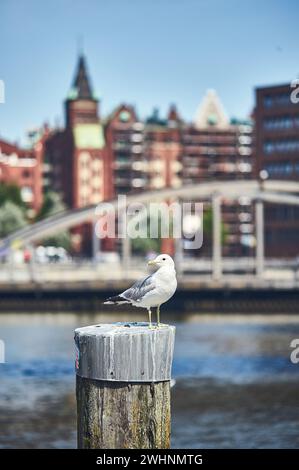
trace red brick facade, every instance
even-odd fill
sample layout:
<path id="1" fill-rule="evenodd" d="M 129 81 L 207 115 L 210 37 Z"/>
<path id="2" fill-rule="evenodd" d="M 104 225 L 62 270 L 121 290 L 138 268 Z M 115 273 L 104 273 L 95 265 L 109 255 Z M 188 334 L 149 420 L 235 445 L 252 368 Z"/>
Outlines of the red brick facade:
<path id="1" fill-rule="evenodd" d="M 40 209 L 43 201 L 42 190 L 42 178 L 43 156 L 43 145 L 41 140 L 36 143 L 32 149 L 28 150 L 23 149 L 16 145 L 0 140 L 0 183 L 15 184 L 21 188 L 21 196 L 23 200 L 31 210 L 31 216 L 33 217 Z"/>
<path id="2" fill-rule="evenodd" d="M 256 166 L 255 173 L 258 178 L 261 170 L 265 170 L 269 179 L 299 181 L 299 103 L 291 100 L 291 95 L 294 91 L 289 84 L 270 87 L 264 87 L 256 89 L 256 102 L 255 115 L 256 129 L 255 133 L 256 147 L 255 153 L 256 157 Z M 295 206 L 272 205 L 267 204 L 265 208 L 265 248 L 267 257 L 299 257 L 298 237 L 299 233 L 299 208 Z"/>
<path id="3" fill-rule="evenodd" d="M 247 125 L 232 124 L 228 121 L 221 104 L 214 91 L 209 91 L 202 102 L 193 124 L 184 123 L 175 107 L 171 105 L 166 119 L 161 119 L 157 110 L 146 120 L 139 119 L 134 107 L 123 103 L 103 122 L 99 112 L 99 101 L 94 95 L 87 72 L 85 60 L 82 55 L 79 60 L 73 84 L 65 103 L 65 129 L 47 130 L 33 151 L 39 162 L 39 183 L 35 177 L 34 195 L 34 204 L 40 207 L 41 200 L 42 160 L 44 160 L 44 174 L 45 190 L 48 188 L 59 193 L 69 208 L 79 208 L 114 198 L 118 195 L 150 190 L 157 190 L 167 187 L 177 188 L 184 184 L 195 184 L 217 179 L 247 178 L 252 176 L 251 127 Z M 229 227 L 228 245 L 225 249 L 227 255 L 242 254 L 242 239 L 251 236 L 251 232 L 242 233 L 245 222 L 240 222 L 239 218 L 246 209 L 250 227 L 250 208 L 237 209 L 227 200 L 223 210 L 225 221 Z M 90 233 L 89 228 L 76 230 L 78 236 Z M 19 176 L 18 182 L 22 187 L 26 184 Z"/>

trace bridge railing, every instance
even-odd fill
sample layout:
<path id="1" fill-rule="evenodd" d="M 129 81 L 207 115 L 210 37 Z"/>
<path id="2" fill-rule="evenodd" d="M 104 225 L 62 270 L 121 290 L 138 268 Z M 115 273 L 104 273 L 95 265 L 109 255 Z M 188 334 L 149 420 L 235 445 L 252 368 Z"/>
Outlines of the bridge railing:
<path id="1" fill-rule="evenodd" d="M 181 201 L 193 201 L 208 200 L 212 202 L 213 220 L 212 247 L 212 260 L 200 261 L 198 266 L 193 267 L 194 260 L 191 264 L 184 256 L 183 240 L 179 240 L 176 246 L 176 258 L 178 271 L 181 275 L 188 271 L 212 271 L 213 281 L 219 281 L 227 272 L 234 272 L 234 261 L 226 260 L 222 253 L 221 232 L 222 206 L 224 198 L 238 200 L 241 195 L 248 197 L 255 206 L 255 237 L 256 241 L 255 258 L 251 260 L 242 260 L 237 257 L 239 270 L 243 270 L 249 272 L 254 269 L 257 277 L 262 279 L 268 263 L 265 259 L 264 234 L 264 203 L 299 205 L 299 183 L 282 181 L 262 181 L 251 180 L 235 181 L 221 182 L 217 181 L 178 188 L 170 188 L 131 195 L 127 199 L 125 204 L 136 203 L 140 202 L 145 204 L 154 201 L 176 200 Z M 95 223 L 95 215 L 96 206 L 90 206 L 59 214 L 16 232 L 0 242 L 0 254 L 6 249 L 11 253 L 13 243 L 18 241 L 32 250 L 32 245 L 46 237 L 60 230 L 67 229 L 88 222 Z M 119 267 L 119 274 L 132 272 L 134 262 L 131 256 L 131 241 L 128 236 L 122 239 L 122 262 Z M 95 264 L 99 241 L 95 235 L 95 230 L 93 230 L 92 250 Z M 43 270 L 32 261 L 29 265 L 28 270 L 32 277 L 36 277 L 36 269 Z M 14 275 L 13 271 L 19 269 L 23 272 L 24 268 L 17 268 L 10 262 L 10 271 L 12 278 Z M 118 200 L 110 201 L 112 208 L 117 208 Z M 296 271 L 296 260 L 294 265 L 289 268 Z M 124 205 L 123 210 L 128 206 Z M 140 269 L 136 265 L 136 270 Z"/>
<path id="2" fill-rule="evenodd" d="M 124 266 L 121 262 L 113 263 L 95 263 L 90 260 L 75 260 L 62 263 L 52 263 L 42 264 L 36 263 L 20 264 L 0 263 L 0 286 L 11 284 L 21 284 L 25 285 L 31 283 L 43 285 L 50 283 L 60 284 L 87 283 L 91 282 L 95 284 L 100 283 L 118 282 L 122 285 L 144 276 L 146 269 L 143 259 L 133 257 L 129 266 Z M 232 287 L 241 279 L 251 281 L 255 277 L 255 260 L 251 258 L 223 258 L 221 281 Z M 287 260 L 271 259 L 265 261 L 263 280 L 269 282 L 279 280 L 299 281 L 299 265 L 297 260 Z M 216 281 L 213 277 L 213 261 L 207 257 L 202 259 L 184 260 L 179 267 L 179 281 L 192 280 L 211 282 Z"/>

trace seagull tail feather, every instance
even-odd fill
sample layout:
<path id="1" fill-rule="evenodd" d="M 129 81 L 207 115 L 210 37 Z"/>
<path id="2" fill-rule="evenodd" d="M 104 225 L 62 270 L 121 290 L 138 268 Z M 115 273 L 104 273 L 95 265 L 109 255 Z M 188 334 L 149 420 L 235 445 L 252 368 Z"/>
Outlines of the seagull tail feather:
<path id="1" fill-rule="evenodd" d="M 129 301 L 120 295 L 116 295 L 118 296 L 109 297 L 104 303 L 105 304 L 112 304 L 117 305 L 126 303 L 130 303 Z"/>

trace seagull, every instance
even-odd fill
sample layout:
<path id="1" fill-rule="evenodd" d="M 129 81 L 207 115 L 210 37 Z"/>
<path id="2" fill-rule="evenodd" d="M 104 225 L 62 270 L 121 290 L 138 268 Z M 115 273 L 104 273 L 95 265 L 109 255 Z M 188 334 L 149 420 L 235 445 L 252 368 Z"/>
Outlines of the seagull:
<path id="1" fill-rule="evenodd" d="M 113 304 L 120 305 L 128 303 L 136 307 L 145 308 L 148 310 L 149 320 L 149 327 L 152 328 L 151 313 L 151 307 L 157 307 L 157 326 L 160 327 L 160 306 L 171 298 L 175 293 L 177 285 L 175 266 L 173 259 L 168 254 L 160 254 L 155 259 L 148 262 L 148 265 L 157 267 L 158 268 L 154 273 L 143 279 L 136 282 L 129 288 L 120 294 L 109 298 L 103 304 Z"/>

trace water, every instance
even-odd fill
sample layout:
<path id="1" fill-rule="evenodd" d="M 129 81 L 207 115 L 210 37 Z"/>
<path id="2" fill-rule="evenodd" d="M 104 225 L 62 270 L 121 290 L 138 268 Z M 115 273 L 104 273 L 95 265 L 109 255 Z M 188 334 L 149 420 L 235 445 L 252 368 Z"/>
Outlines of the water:
<path id="1" fill-rule="evenodd" d="M 293 338 L 299 338 L 299 317 L 289 316 L 218 316 L 192 315 L 179 322 L 164 316 L 163 320 L 176 324 L 177 328 L 173 373 L 176 383 L 172 390 L 172 448 L 256 448 L 299 448 L 299 395 L 298 390 L 299 366 L 290 362 L 290 344 Z M 77 327 L 100 322 L 126 320 L 128 316 L 116 315 L 79 316 L 71 314 L 0 315 L 0 338 L 6 342 L 6 364 L 0 364 L 0 447 L 45 448 L 76 448 L 76 416 L 74 390 L 74 362 L 73 329 Z M 130 320 L 143 320 L 142 316 L 136 314 Z"/>

